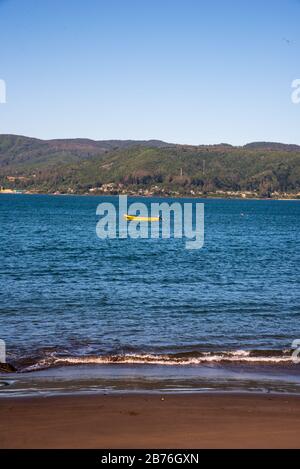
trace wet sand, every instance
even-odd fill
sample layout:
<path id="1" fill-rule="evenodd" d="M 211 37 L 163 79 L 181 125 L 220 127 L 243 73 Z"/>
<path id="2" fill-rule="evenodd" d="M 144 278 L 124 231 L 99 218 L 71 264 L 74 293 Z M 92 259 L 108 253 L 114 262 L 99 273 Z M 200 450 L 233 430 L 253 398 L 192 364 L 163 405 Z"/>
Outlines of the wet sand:
<path id="1" fill-rule="evenodd" d="M 0 448 L 6 448 L 300 448 L 300 396 L 214 394 L 210 395 L 130 395 L 69 396 L 26 398 L 0 398 Z"/>

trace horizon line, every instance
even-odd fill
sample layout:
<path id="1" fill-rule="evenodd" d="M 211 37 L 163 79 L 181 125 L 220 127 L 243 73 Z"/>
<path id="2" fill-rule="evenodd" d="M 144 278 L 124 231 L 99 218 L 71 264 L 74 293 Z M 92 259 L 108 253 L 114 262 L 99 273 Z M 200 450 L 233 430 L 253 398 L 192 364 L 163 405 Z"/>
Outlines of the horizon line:
<path id="1" fill-rule="evenodd" d="M 152 142 L 154 141 L 164 143 L 168 145 L 181 146 L 189 146 L 198 147 L 202 146 L 206 147 L 213 146 L 225 146 L 238 147 L 242 148 L 248 145 L 253 144 L 276 144 L 290 146 L 299 146 L 300 148 L 300 143 L 288 143 L 280 141 L 264 140 L 257 140 L 249 141 L 244 144 L 235 144 L 226 142 L 212 143 L 187 143 L 171 142 L 163 139 L 155 138 L 108 138 L 98 139 L 87 137 L 70 137 L 48 138 L 33 137 L 28 135 L 11 133 L 0 133 L 0 137 L 3 136 L 7 136 L 20 137 L 49 142 L 53 141 L 74 140 L 88 140 L 94 142 L 110 142 L 108 141 L 124 142 L 128 141 L 133 142 Z"/>

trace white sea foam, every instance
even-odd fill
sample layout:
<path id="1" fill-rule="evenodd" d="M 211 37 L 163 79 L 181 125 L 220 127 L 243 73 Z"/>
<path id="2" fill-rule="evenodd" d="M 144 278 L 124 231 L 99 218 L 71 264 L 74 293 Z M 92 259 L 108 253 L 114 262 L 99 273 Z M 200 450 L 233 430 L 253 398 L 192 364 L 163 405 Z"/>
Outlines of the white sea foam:
<path id="1" fill-rule="evenodd" d="M 68 356 L 60 357 L 52 355 L 52 356 L 45 358 L 26 368 L 26 372 L 44 368 L 63 365 L 76 365 L 111 364 L 140 364 L 173 365 L 199 365 L 209 363 L 244 363 L 271 364 L 292 363 L 292 359 L 290 355 L 274 355 L 268 354 L 264 355 L 261 353 L 257 355 L 245 350 L 239 350 L 235 351 L 230 351 L 214 353 L 210 352 L 202 352 L 193 356 L 192 354 L 183 354 L 179 356 L 173 355 L 143 354 L 105 355 L 107 356 Z"/>

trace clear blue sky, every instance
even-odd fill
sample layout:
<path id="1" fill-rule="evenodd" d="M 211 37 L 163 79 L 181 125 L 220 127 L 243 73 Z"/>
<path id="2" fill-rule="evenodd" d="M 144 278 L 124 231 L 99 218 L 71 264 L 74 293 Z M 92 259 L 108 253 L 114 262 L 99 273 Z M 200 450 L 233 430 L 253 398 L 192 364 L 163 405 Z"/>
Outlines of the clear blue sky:
<path id="1" fill-rule="evenodd" d="M 155 138 L 173 142 L 194 144 L 227 142 L 234 144 L 243 144 L 250 141 L 269 140 L 300 144 L 300 105 L 291 104 L 291 82 L 300 77 L 300 0 L 294 0 L 26 0 L 0 0 L 0 79 L 5 79 L 7 86 L 7 104 L 0 104 L 0 133 L 12 133 L 44 138 L 86 137 L 96 139 L 146 139 Z"/>

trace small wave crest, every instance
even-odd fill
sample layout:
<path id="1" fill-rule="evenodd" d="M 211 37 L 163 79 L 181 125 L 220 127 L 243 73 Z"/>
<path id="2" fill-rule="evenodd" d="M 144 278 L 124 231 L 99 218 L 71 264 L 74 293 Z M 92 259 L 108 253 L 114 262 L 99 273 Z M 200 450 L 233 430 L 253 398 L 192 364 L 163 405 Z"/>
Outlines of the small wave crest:
<path id="1" fill-rule="evenodd" d="M 200 365 L 213 363 L 278 364 L 292 364 L 292 359 L 290 351 L 272 350 L 237 350 L 235 351 L 211 352 L 187 352 L 171 354 L 131 353 L 127 354 L 76 356 L 69 355 L 63 356 L 56 356 L 55 353 L 41 359 L 22 370 L 23 371 L 31 371 L 61 366 L 91 365 L 120 364 L 143 364 L 166 365 Z"/>

